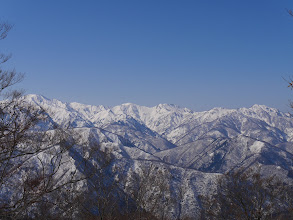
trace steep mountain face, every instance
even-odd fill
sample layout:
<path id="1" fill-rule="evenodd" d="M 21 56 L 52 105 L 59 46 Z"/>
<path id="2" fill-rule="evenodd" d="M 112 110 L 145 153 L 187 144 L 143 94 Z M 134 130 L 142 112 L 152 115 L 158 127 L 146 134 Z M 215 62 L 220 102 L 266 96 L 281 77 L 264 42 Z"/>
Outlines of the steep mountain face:
<path id="1" fill-rule="evenodd" d="M 198 204 L 196 198 L 198 194 L 206 192 L 213 188 L 217 175 L 241 167 L 261 166 L 263 173 L 275 174 L 287 181 L 291 181 L 293 177 L 292 167 L 293 155 L 293 117 L 289 114 L 280 112 L 279 110 L 261 105 L 255 105 L 250 108 L 230 109 L 216 108 L 202 112 L 196 112 L 173 105 L 161 104 L 154 107 L 146 107 L 128 103 L 110 108 L 102 106 L 93 106 L 76 103 L 63 103 L 57 100 L 50 100 L 44 97 L 36 95 L 28 95 L 25 99 L 29 102 L 42 107 L 46 109 L 51 119 L 46 126 L 50 127 L 55 123 L 78 130 L 84 141 L 94 141 L 103 146 L 113 150 L 117 163 L 123 159 L 129 161 L 129 169 L 137 170 L 147 162 L 151 161 L 162 167 L 167 167 L 176 178 L 172 181 L 173 185 L 179 184 L 187 189 L 182 200 L 178 205 L 178 209 L 173 210 L 174 217 L 185 213 L 198 213 Z"/>

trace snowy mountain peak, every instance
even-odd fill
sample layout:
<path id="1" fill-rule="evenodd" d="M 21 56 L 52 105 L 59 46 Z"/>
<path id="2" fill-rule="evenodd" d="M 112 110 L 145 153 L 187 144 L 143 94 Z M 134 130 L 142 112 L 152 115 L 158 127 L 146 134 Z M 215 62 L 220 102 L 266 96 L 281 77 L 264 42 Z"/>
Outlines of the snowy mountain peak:
<path id="1" fill-rule="evenodd" d="M 219 107 L 203 112 L 195 112 L 189 109 L 180 107 L 173 104 L 162 104 L 152 107 L 147 107 L 138 105 L 131 103 L 125 103 L 111 108 L 107 108 L 101 105 L 99 106 L 86 105 L 74 102 L 72 103 L 64 103 L 55 99 L 51 100 L 43 96 L 37 95 L 27 95 L 25 98 L 32 103 L 41 106 L 53 115 L 53 119 L 56 123 L 63 124 L 69 123 L 81 127 L 88 127 L 92 126 L 97 127 L 104 127 L 117 122 L 122 121 L 126 122 L 128 121 L 132 124 L 136 124 L 133 120 L 142 125 L 161 135 L 175 143 L 177 139 L 186 134 L 189 129 L 204 124 L 211 123 L 218 120 L 225 120 L 226 124 L 228 119 L 235 124 L 235 120 L 244 126 L 246 122 L 251 120 L 263 121 L 268 125 L 281 130 L 287 129 L 286 132 L 290 132 L 288 128 L 293 124 L 291 116 L 281 112 L 279 110 L 262 105 L 254 105 L 250 108 L 228 109 Z M 293 138 L 293 134 L 289 133 L 287 135 Z"/>
<path id="2" fill-rule="evenodd" d="M 179 113 L 194 113 L 193 111 L 187 108 L 183 108 L 177 105 L 173 104 L 160 104 L 152 108 L 155 108 L 157 112 L 166 113 L 176 112 Z"/>
<path id="3" fill-rule="evenodd" d="M 24 96 L 24 99 L 29 102 L 38 105 L 42 105 L 43 107 L 52 106 L 59 106 L 57 107 L 63 106 L 63 107 L 67 104 L 55 99 L 50 99 L 44 96 L 40 95 L 33 94 L 29 94 L 29 95 Z"/>
<path id="4" fill-rule="evenodd" d="M 136 104 L 132 103 L 125 103 L 121 104 L 121 106 L 136 106 Z"/>
<path id="5" fill-rule="evenodd" d="M 154 107 L 158 108 L 171 109 L 169 110 L 173 109 L 171 110 L 175 109 L 179 109 L 181 108 L 177 105 L 173 104 L 169 104 L 163 103 L 165 104 L 159 104 L 156 106 Z"/>
<path id="6" fill-rule="evenodd" d="M 49 101 L 53 101 L 49 99 L 44 96 L 40 95 L 32 94 L 27 94 L 29 95 L 25 95 L 24 98 L 26 100 L 32 101 L 37 103 L 38 102 L 43 102 L 44 100 Z"/>
<path id="7" fill-rule="evenodd" d="M 250 109 L 256 111 L 262 111 L 271 112 L 275 112 L 275 113 L 279 112 L 279 110 L 274 108 L 273 108 L 263 105 L 254 104 Z"/>

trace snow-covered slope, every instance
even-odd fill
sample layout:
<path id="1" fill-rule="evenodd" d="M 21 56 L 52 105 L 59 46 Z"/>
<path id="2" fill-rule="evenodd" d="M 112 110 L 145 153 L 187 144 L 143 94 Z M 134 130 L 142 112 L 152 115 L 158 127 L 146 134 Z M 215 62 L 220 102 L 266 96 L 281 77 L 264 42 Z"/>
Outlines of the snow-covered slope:
<path id="1" fill-rule="evenodd" d="M 85 141 L 94 141 L 101 145 L 112 149 L 118 162 L 122 159 L 127 160 L 132 164 L 134 168 L 143 166 L 144 162 L 151 161 L 163 167 L 167 166 L 170 171 L 180 176 L 178 181 L 187 187 L 193 185 L 189 189 L 183 204 L 190 211 L 191 200 L 195 201 L 196 194 L 212 189 L 214 180 L 217 175 L 239 167 L 261 166 L 266 173 L 273 173 L 290 181 L 293 177 L 292 165 L 293 157 L 293 119 L 290 114 L 281 112 L 276 109 L 261 105 L 255 105 L 249 108 L 232 109 L 216 108 L 202 112 L 197 112 L 174 105 L 160 104 L 154 107 L 148 107 L 127 103 L 110 108 L 102 106 L 94 106 L 75 103 L 64 103 L 55 99 L 51 100 L 39 95 L 29 95 L 25 97 L 26 101 L 46 109 L 51 119 L 51 123 L 54 123 L 77 130 Z M 198 207 L 195 203 L 194 207 Z"/>
<path id="2" fill-rule="evenodd" d="M 240 136 L 244 136 L 275 145 L 282 143 L 291 142 L 293 138 L 293 120 L 290 114 L 280 112 L 279 110 L 261 105 L 255 105 L 250 108 L 231 109 L 215 108 L 208 111 L 200 112 L 195 112 L 191 110 L 173 105 L 164 104 L 160 104 L 154 107 L 147 107 L 129 103 L 124 104 L 110 108 L 102 106 L 97 106 L 85 105 L 77 103 L 64 103 L 55 99 L 51 100 L 39 95 L 27 95 L 26 100 L 47 110 L 51 118 L 55 123 L 73 128 L 99 128 L 120 136 L 131 143 L 138 148 L 148 153 L 157 153 L 168 150 L 168 152 L 177 151 L 179 150 L 174 148 L 199 148 L 204 147 L 219 139 L 232 139 Z"/>
<path id="3" fill-rule="evenodd" d="M 244 163 L 245 158 L 257 157 L 273 146 L 277 148 L 280 144 L 291 143 L 293 136 L 293 119 L 291 115 L 287 113 L 283 113 L 276 109 L 261 105 L 255 105 L 250 108 L 231 109 L 217 108 L 202 112 L 195 112 L 185 108 L 181 108 L 175 105 L 161 104 L 154 107 L 147 107 L 129 103 L 124 104 L 110 108 L 102 106 L 93 106 L 76 103 L 64 103 L 55 99 L 51 100 L 39 95 L 27 95 L 26 100 L 47 110 L 51 118 L 55 123 L 73 128 L 84 128 L 99 129 L 107 132 L 117 137 L 121 142 L 121 146 L 126 147 L 129 154 L 130 158 L 135 159 L 151 158 L 178 166 L 187 167 L 208 172 L 221 172 L 229 170 L 233 167 Z M 219 161 L 225 164 L 226 168 L 219 168 Z M 214 167 L 217 160 L 217 169 Z M 235 163 L 231 163 L 234 159 Z"/>

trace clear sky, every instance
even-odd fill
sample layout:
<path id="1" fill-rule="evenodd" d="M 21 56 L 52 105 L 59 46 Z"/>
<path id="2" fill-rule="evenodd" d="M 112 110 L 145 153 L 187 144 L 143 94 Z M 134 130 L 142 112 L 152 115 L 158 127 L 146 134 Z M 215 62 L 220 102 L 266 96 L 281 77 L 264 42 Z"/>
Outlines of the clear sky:
<path id="1" fill-rule="evenodd" d="M 293 2 L 288 0 L 138 0 L 52 0 L 48 1 L 32 0 L 0 0 L 0 19 L 14 25 L 7 38 L 0 42 L 1 52 L 13 53 L 13 57 L 6 66 L 26 74 L 25 80 L 18 86 L 25 89 L 27 93 L 34 93 L 68 102 L 76 101 L 87 104 L 112 106 L 128 102 L 149 106 L 153 106 L 162 103 L 175 104 L 195 110 L 205 110 L 215 107 L 224 107 L 228 108 L 249 107 L 254 104 L 262 104 L 288 111 L 288 100 L 292 98 L 293 91 L 289 90 L 283 78 L 293 77 L 293 17 L 288 14 L 286 9 L 293 9 Z"/>

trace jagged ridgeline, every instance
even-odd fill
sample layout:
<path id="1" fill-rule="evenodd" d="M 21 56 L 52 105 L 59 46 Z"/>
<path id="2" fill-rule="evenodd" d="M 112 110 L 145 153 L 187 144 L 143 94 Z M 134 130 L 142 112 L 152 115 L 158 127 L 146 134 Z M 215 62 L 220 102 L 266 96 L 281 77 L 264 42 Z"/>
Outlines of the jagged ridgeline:
<path id="1" fill-rule="evenodd" d="M 27 167 L 32 167 L 31 172 L 36 176 L 40 171 L 40 167 L 51 170 L 56 176 L 53 180 L 66 183 L 73 182 L 68 189 L 73 193 L 69 196 L 64 192 L 68 200 L 76 200 L 70 211 L 75 218 L 83 218 L 91 216 L 103 216 L 110 219 L 114 216 L 127 216 L 132 219 L 138 219 L 145 215 L 150 219 L 181 219 L 185 217 L 200 218 L 202 206 L 198 196 L 213 193 L 216 189 L 218 178 L 222 174 L 241 169 L 257 168 L 262 175 L 267 176 L 274 175 L 288 184 L 292 182 L 293 174 L 292 170 L 293 152 L 293 119 L 290 114 L 261 105 L 255 105 L 250 108 L 230 109 L 216 108 L 202 112 L 196 112 L 173 105 L 163 104 L 153 107 L 146 107 L 128 103 L 110 108 L 102 106 L 93 106 L 76 103 L 64 103 L 55 99 L 51 100 L 39 95 L 29 95 L 24 98 L 27 103 L 45 110 L 48 118 L 37 126 L 42 129 L 52 133 L 57 132 L 55 128 L 65 131 L 68 139 L 62 138 L 63 142 L 56 144 L 54 150 L 64 152 L 58 163 L 58 172 L 54 173 L 57 165 L 53 162 L 58 159 L 49 155 L 52 149 L 35 154 L 26 160 Z M 68 212 L 66 205 L 62 208 L 51 205 L 52 215 L 60 209 L 64 209 L 64 213 Z M 12 189 L 2 188 L 1 194 L 3 198 L 8 196 Z M 48 205 L 50 198 L 47 198 Z"/>

